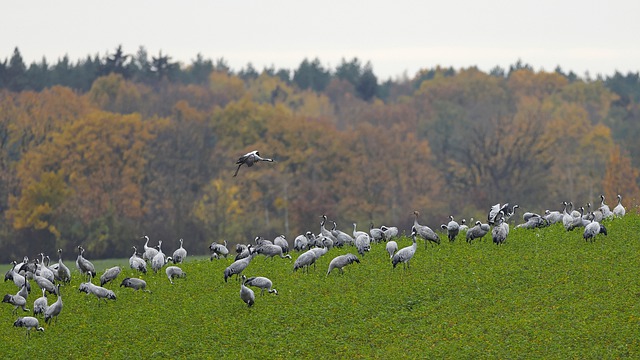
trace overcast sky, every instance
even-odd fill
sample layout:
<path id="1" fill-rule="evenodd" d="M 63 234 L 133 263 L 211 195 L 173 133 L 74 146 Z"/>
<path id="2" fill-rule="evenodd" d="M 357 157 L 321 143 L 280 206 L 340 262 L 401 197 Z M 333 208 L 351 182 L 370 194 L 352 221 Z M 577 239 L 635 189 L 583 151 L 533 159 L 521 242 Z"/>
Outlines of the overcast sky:
<path id="1" fill-rule="evenodd" d="M 121 43 L 126 53 L 135 53 L 142 44 L 152 56 L 161 52 L 187 65 L 199 53 L 209 59 L 224 58 L 235 72 L 250 62 L 260 71 L 265 65 L 294 70 L 305 59 L 319 58 L 323 65 L 332 69 L 344 58 L 348 60 L 356 57 L 364 63 L 370 60 L 375 74 L 381 79 L 394 78 L 405 73 L 411 77 L 420 69 L 441 66 L 459 68 L 475 66 L 487 72 L 497 65 L 506 68 L 520 59 L 538 69 L 553 71 L 557 65 L 583 76 L 587 70 L 593 76 L 640 70 L 640 0 L 579 1 L 547 0 L 528 1 L 504 0 L 462 1 L 456 0 L 424 1 L 397 0 L 337 1 L 272 0 L 268 1 L 123 0 L 95 1 L 86 0 L 34 1 L 3 1 L 0 25 L 0 60 L 9 59 L 17 45 L 27 65 L 45 56 L 50 65 L 66 54 L 75 62 L 90 55 L 111 53 Z"/>

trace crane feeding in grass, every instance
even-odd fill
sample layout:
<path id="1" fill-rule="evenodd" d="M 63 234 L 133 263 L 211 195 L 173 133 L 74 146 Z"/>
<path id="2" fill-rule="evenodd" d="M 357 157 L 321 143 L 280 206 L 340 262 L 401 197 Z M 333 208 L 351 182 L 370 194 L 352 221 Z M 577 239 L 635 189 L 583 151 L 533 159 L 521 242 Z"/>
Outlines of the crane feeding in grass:
<path id="1" fill-rule="evenodd" d="M 186 273 L 180 268 L 176 266 L 168 266 L 165 271 L 168 278 L 171 284 L 174 284 L 172 280 L 174 278 L 184 278 L 186 277 Z"/>
<path id="2" fill-rule="evenodd" d="M 146 290 L 147 283 L 143 280 L 138 278 L 129 278 L 127 277 L 121 282 L 120 287 L 126 287 L 131 288 L 137 291 L 138 290 L 142 290 L 147 292 L 151 292 L 148 290 Z"/>
<path id="3" fill-rule="evenodd" d="M 415 254 L 417 247 L 416 237 L 418 233 L 414 225 L 412 228 L 412 234 L 411 234 L 413 242 L 412 245 L 403 248 L 396 252 L 392 259 L 392 263 L 394 269 L 398 263 L 403 263 L 404 268 L 409 268 L 410 264 L 410 261 Z"/>
<path id="4" fill-rule="evenodd" d="M 109 282 L 113 281 L 120 274 L 122 270 L 120 266 L 115 266 L 108 269 L 101 275 L 100 280 L 100 286 L 103 286 Z"/>
<path id="5" fill-rule="evenodd" d="M 14 327 L 22 327 L 26 328 L 26 335 L 29 339 L 30 337 L 30 332 L 32 329 L 36 329 L 36 331 L 44 332 L 44 328 L 40 326 L 39 325 L 39 321 L 37 318 L 28 316 L 30 317 L 19 317 L 13 324 Z"/>
<path id="6" fill-rule="evenodd" d="M 245 275 L 242 275 L 242 280 L 240 291 L 240 296 L 241 300 L 247 304 L 249 308 L 250 307 L 254 304 L 255 300 L 255 295 L 253 291 L 249 288 L 245 286 L 247 279 Z"/>
<path id="7" fill-rule="evenodd" d="M 329 264 L 328 270 L 326 274 L 328 276 L 334 268 L 340 269 L 339 270 L 342 275 L 344 272 L 343 268 L 348 265 L 354 263 L 360 263 L 360 261 L 356 255 L 349 253 L 337 256 L 332 259 Z"/>
<path id="8" fill-rule="evenodd" d="M 271 287 L 273 286 L 273 285 L 271 280 L 265 277 L 257 276 L 259 277 L 254 277 L 246 278 L 245 285 L 250 286 L 257 287 L 261 289 L 261 296 L 264 295 L 264 291 L 267 290 L 269 294 L 270 293 L 275 293 L 273 294 L 278 295 L 278 293 L 276 289 Z"/>

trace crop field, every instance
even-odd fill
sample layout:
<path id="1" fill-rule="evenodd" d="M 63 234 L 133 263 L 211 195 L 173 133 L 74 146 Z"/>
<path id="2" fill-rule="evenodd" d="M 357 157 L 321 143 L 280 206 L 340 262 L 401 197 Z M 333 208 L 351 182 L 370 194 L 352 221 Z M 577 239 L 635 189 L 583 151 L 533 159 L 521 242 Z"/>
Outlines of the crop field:
<path id="1" fill-rule="evenodd" d="M 341 274 L 337 270 L 326 276 L 327 267 L 332 257 L 349 252 L 357 254 L 355 248 L 330 249 L 309 272 L 293 271 L 293 262 L 299 253 L 292 252 L 293 259 L 265 259 L 258 254 L 243 274 L 269 277 L 280 294 L 261 294 L 257 287 L 255 305 L 249 308 L 239 297 L 240 284 L 234 277 L 225 283 L 222 272 L 233 261 L 232 257 L 211 261 L 201 258 L 189 258 L 181 266 L 188 276 L 171 285 L 164 273 L 141 275 L 129 269 L 127 259 L 119 260 L 124 272 L 113 283 L 106 286 L 116 292 L 118 300 L 99 303 L 95 297 L 77 291 L 82 278 L 75 268 L 75 258 L 64 259 L 72 271 L 73 281 L 61 290 L 64 307 L 57 321 L 47 324 L 40 320 L 45 332 L 32 331 L 28 339 L 24 329 L 11 326 L 18 316 L 31 315 L 19 309 L 17 317 L 9 304 L 0 304 L 0 353 L 3 358 L 192 358 L 467 358 L 577 358 L 640 358 L 640 216 L 629 214 L 624 218 L 605 222 L 610 235 L 599 235 L 593 243 L 584 242 L 581 228 L 569 233 L 559 224 L 536 230 L 512 229 L 504 246 L 494 246 L 489 235 L 468 245 L 460 235 L 452 244 L 441 233 L 442 245 L 427 245 L 418 239 L 418 249 L 408 270 L 401 265 L 393 269 L 383 244 L 372 244 L 372 250 Z M 126 276 L 145 278 L 151 293 L 118 287 Z M 0 295 L 17 293 L 17 288 L 10 280 L 0 284 Z M 29 309 L 40 293 L 33 281 L 33 290 L 26 301 Z M 411 245 L 411 238 L 398 238 L 399 247 Z M 108 262 L 95 262 L 99 277 Z M 50 305 L 56 297 L 49 295 Z"/>

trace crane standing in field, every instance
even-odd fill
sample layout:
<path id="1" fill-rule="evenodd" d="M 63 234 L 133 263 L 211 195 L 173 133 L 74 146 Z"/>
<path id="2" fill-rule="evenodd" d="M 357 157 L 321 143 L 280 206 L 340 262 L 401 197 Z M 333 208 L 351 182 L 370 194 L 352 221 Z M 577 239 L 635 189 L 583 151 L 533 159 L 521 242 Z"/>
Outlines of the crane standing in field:
<path id="1" fill-rule="evenodd" d="M 411 246 L 405 247 L 401 249 L 393 256 L 392 261 L 393 268 L 395 268 L 398 263 L 402 262 L 408 269 L 410 265 L 409 263 L 412 258 L 415 254 L 417 247 L 416 238 L 417 234 L 417 230 L 414 225 L 412 228 L 412 238 L 413 242 Z"/>

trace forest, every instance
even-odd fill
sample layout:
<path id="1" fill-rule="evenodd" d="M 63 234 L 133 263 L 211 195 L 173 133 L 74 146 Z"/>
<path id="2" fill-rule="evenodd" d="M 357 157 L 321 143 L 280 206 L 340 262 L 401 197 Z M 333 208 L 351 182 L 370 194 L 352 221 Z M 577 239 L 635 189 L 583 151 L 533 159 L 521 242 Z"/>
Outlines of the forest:
<path id="1" fill-rule="evenodd" d="M 420 210 L 422 222 L 436 229 L 450 217 L 484 219 L 490 206 L 496 203 L 518 203 L 523 211 L 562 210 L 561 201 L 599 205 L 602 193 L 611 205 L 620 193 L 627 208 L 636 211 L 640 193 L 640 80 L 638 72 L 592 78 L 561 70 L 537 71 L 519 59 L 508 69 L 495 68 L 488 73 L 475 68 L 426 67 L 412 76 L 380 81 L 369 62 L 345 59 L 333 69 L 323 66 L 320 59 L 304 59 L 296 69 L 255 68 L 250 64 L 238 71 L 228 68 L 224 59 L 210 60 L 199 55 L 189 64 L 174 62 L 168 54 L 149 55 L 142 46 L 131 55 L 118 46 L 111 54 L 72 61 L 65 56 L 52 65 L 45 59 L 26 66 L 18 48 L 0 63 L 0 260 L 7 261 L 42 252 L 54 254 L 57 248 L 71 249 L 81 243 L 92 258 L 129 257 L 132 245 L 142 246 L 144 235 L 174 247 L 182 237 L 191 254 L 205 254 L 210 242 L 249 243 L 257 236 L 271 238 L 283 233 L 289 240 L 306 231 L 317 233 L 323 213 L 345 231 L 368 229 L 371 223 L 410 229 L 413 210 Z M 238 157 L 254 149 L 277 161 L 241 168 L 237 177 L 233 177 Z"/>

